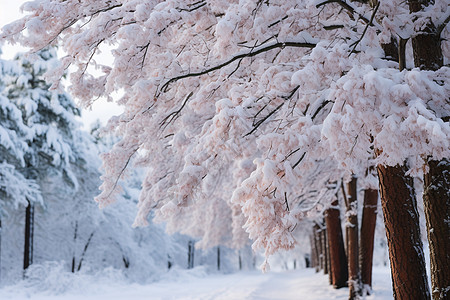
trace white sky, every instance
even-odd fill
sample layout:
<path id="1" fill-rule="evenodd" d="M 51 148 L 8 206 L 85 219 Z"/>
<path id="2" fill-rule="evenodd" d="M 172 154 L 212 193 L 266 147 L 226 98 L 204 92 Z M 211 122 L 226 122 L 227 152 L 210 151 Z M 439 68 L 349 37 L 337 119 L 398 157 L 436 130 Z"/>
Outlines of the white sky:
<path id="1" fill-rule="evenodd" d="M 82 120 L 84 129 L 88 129 L 93 122 L 98 119 L 104 124 L 111 116 L 120 114 L 123 110 L 115 104 L 106 102 L 105 100 L 100 99 L 92 105 L 92 110 L 83 110 Z M 21 17 L 20 6 L 27 1 L 25 0 L 0 0 L 0 28 L 9 23 Z M 14 46 L 6 44 L 1 47 L 3 53 L 1 57 L 4 59 L 11 59 L 16 52 L 23 51 L 26 49 L 16 45 Z"/>

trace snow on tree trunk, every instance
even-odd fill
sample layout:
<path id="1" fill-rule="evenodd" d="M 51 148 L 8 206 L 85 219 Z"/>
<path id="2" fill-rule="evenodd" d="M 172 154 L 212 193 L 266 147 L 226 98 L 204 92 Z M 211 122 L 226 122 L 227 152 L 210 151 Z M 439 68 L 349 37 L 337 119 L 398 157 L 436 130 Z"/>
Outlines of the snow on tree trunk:
<path id="1" fill-rule="evenodd" d="M 433 300 L 446 299 L 450 296 L 450 276 L 447 275 L 450 268 L 450 244 L 449 240 L 450 232 L 450 163 L 448 159 L 444 159 L 440 161 L 434 160 L 427 161 L 428 173 L 424 175 L 424 192 L 423 196 L 428 238 L 430 253 L 430 262 L 432 293 Z M 415 66 L 423 70 L 437 70 L 443 66 L 443 55 L 441 45 L 441 41 L 440 30 L 430 21 L 422 31 L 412 38 L 412 43 Z M 424 1 L 409 1 L 410 11 L 413 13 L 422 10 L 422 5 L 434 4 L 434 1 L 426 0 Z M 446 115 L 440 116 L 443 119 L 448 117 L 449 112 L 447 110 Z"/>
<path id="2" fill-rule="evenodd" d="M 363 288 L 365 293 L 370 294 L 372 285 L 372 272 L 373 258 L 374 240 L 377 212 L 378 190 L 372 189 L 366 189 L 364 192 L 364 199 L 362 216 L 361 227 L 359 257 L 360 262 L 361 278 Z"/>
<path id="3" fill-rule="evenodd" d="M 27 208 L 26 206 L 25 225 L 25 232 L 24 255 L 23 268 L 24 272 L 33 262 L 33 248 L 34 226 L 34 203 L 30 202 L 29 202 Z M 24 273 L 25 276 L 25 271 Z"/>
<path id="4" fill-rule="evenodd" d="M 384 217 L 391 269 L 394 299 L 402 300 L 407 299 L 430 299 L 430 295 L 427 280 L 422 242 L 420 234 L 419 217 L 413 184 L 413 179 L 405 174 L 407 169 L 405 165 L 392 167 L 379 165 L 377 168 L 379 179 L 382 209 Z"/>
<path id="5" fill-rule="evenodd" d="M 325 219 L 329 238 L 328 241 L 330 252 L 331 271 L 332 277 L 332 284 L 334 288 L 341 288 L 347 286 L 348 273 L 347 264 L 347 258 L 345 252 L 341 223 L 339 205 L 337 197 L 332 203 L 331 207 L 326 211 L 325 215 Z"/>
<path id="6" fill-rule="evenodd" d="M 350 292 L 349 299 L 357 299 L 360 291 L 360 284 L 359 261 L 359 249 L 358 245 L 359 241 L 358 236 L 358 221 L 357 198 L 357 180 L 355 176 L 352 176 L 351 181 L 347 183 L 348 195 L 348 199 L 346 215 L 346 229 L 348 238 L 347 242 L 348 250 L 347 248 L 348 258 L 348 270 L 349 276 L 348 278 L 349 294 Z"/>

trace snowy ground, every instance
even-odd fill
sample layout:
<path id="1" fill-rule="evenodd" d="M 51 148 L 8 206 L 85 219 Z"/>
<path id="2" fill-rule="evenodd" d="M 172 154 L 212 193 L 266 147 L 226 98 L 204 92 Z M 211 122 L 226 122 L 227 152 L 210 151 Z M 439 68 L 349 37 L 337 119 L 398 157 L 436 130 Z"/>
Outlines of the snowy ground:
<path id="1" fill-rule="evenodd" d="M 320 273 L 316 274 L 313 269 L 305 269 L 293 271 L 275 272 L 264 274 L 257 271 L 251 272 L 242 272 L 226 275 L 218 274 L 208 275 L 201 267 L 190 271 L 178 270 L 169 273 L 158 282 L 145 285 L 127 284 L 121 278 L 110 276 L 106 279 L 94 277 L 76 278 L 71 275 L 64 280 L 59 274 L 57 278 L 50 278 L 39 283 L 23 282 L 14 286 L 6 287 L 0 290 L 0 300 L 22 300 L 26 299 L 39 300 L 54 300 L 58 299 L 69 300 L 79 299 L 88 300 L 99 300 L 106 299 L 111 300 L 128 299 L 139 300 L 160 299 L 168 300 L 172 299 L 219 300 L 237 300 L 242 299 L 263 300 L 274 299 L 278 300 L 291 299 L 313 300 L 348 299 L 348 289 L 342 289 L 336 290 L 328 285 L 328 277 Z M 380 300 L 393 299 L 392 294 L 389 270 L 385 268 L 375 268 L 373 276 L 374 284 L 374 294 L 366 298 L 372 300 Z M 59 282 L 53 286 L 52 282 Z"/>

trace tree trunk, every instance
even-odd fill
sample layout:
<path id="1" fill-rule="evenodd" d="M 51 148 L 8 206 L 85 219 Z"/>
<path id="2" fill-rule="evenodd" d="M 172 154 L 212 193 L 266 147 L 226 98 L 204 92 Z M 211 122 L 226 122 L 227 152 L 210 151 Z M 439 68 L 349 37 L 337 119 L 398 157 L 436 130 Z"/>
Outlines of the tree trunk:
<path id="1" fill-rule="evenodd" d="M 413 179 L 405 175 L 407 169 L 405 165 L 392 167 L 379 165 L 377 168 L 378 173 L 381 197 L 381 201 L 385 224 L 389 253 L 394 299 L 404 300 L 408 299 L 413 300 L 419 299 L 423 300 L 430 299 L 422 243 L 420 234 L 419 217 L 413 184 Z"/>
<path id="2" fill-rule="evenodd" d="M 323 270 L 323 258 L 322 245 L 320 237 L 320 226 L 317 224 L 316 223 L 314 227 L 315 237 L 315 243 L 317 251 L 318 267 L 316 267 L 316 272 Z"/>
<path id="3" fill-rule="evenodd" d="M 76 247 L 77 235 L 78 225 L 78 221 L 76 221 L 75 224 L 74 232 L 73 243 L 73 250 L 72 265 L 71 270 L 73 274 L 75 272 L 76 258 Z"/>
<path id="4" fill-rule="evenodd" d="M 220 262 L 221 264 L 220 257 L 220 248 L 218 245 L 217 250 L 217 270 L 220 271 Z"/>
<path id="5" fill-rule="evenodd" d="M 348 239 L 347 243 L 348 249 L 347 251 L 348 255 L 348 266 L 349 280 L 348 284 L 349 288 L 349 299 L 357 299 L 360 291 L 359 255 L 359 249 L 358 245 L 359 241 L 358 236 L 358 221 L 357 198 L 357 179 L 353 175 L 351 181 L 347 184 L 348 194 L 348 203 L 346 215 L 347 216 L 346 227 L 347 235 Z"/>
<path id="6" fill-rule="evenodd" d="M 329 277 L 329 284 L 332 285 L 333 285 L 333 277 L 331 265 L 330 249 L 329 244 L 329 234 L 327 229 L 326 231 L 326 246 L 325 244 L 326 249 L 327 261 L 327 266 Z M 325 225 L 326 227 L 326 224 Z"/>
<path id="7" fill-rule="evenodd" d="M 239 270 L 242 270 L 242 260 L 241 253 L 239 250 L 238 254 L 238 258 Z"/>
<path id="8" fill-rule="evenodd" d="M 447 273 L 450 268 L 450 243 L 449 239 L 450 233 L 450 214 L 449 210 L 450 204 L 450 165 L 447 159 L 439 161 L 432 160 L 428 162 L 429 173 L 424 175 L 424 207 L 426 219 L 428 240 L 430 249 L 430 261 L 432 292 L 433 299 L 447 299 L 450 295 L 450 277 Z M 443 66 L 443 55 L 441 45 L 441 36 L 434 24 L 430 22 L 421 32 L 412 38 L 414 61 L 415 66 L 423 70 L 436 70 Z M 428 0 L 415 1 L 409 0 L 410 12 L 419 12 L 423 7 L 434 3 L 434 1 Z M 438 116 L 443 118 L 449 116 Z"/>
<path id="9" fill-rule="evenodd" d="M 450 224 L 449 220 L 450 212 L 450 163 L 448 160 L 439 161 L 428 161 L 429 171 L 424 177 L 424 205 L 430 254 L 431 284 L 432 282 L 432 296 L 434 300 L 443 299 L 448 299 L 450 296 L 450 277 L 449 273 L 450 267 Z"/>
<path id="10" fill-rule="evenodd" d="M 361 278 L 363 289 L 366 294 L 370 295 L 372 284 L 372 270 L 373 260 L 374 238 L 376 223 L 378 195 L 378 191 L 373 189 L 366 189 L 364 192 L 364 199 L 361 228 L 360 241 L 360 262 Z"/>
<path id="11" fill-rule="evenodd" d="M 188 269 L 192 269 L 194 266 L 194 243 L 193 241 L 189 241 L 188 244 Z"/>
<path id="12" fill-rule="evenodd" d="M 443 56 L 440 41 L 440 34 L 434 24 L 430 22 L 422 29 L 420 33 L 416 35 L 412 38 L 412 42 L 414 61 L 415 66 L 423 70 L 436 70 L 443 66 Z M 411 13 L 419 12 L 426 6 L 435 2 L 432 0 L 409 0 L 408 2 Z"/>
<path id="13" fill-rule="evenodd" d="M 322 227 L 320 234 L 321 240 L 322 253 L 323 261 L 323 266 L 324 274 L 328 274 L 328 256 L 327 241 L 327 237 L 326 228 L 324 224 L 320 227 Z"/>
<path id="14" fill-rule="evenodd" d="M 332 279 L 332 284 L 334 288 L 341 288 L 347 286 L 348 275 L 347 262 L 347 258 L 345 254 L 345 250 L 341 225 L 339 204 L 337 197 L 332 203 L 330 208 L 327 209 L 325 213 L 325 219 L 327 228 L 328 236 L 328 241 L 330 252 L 330 259 Z"/>
<path id="15" fill-rule="evenodd" d="M 34 227 L 34 203 L 28 202 L 28 205 L 26 209 L 25 230 L 24 256 L 23 268 L 24 272 L 33 262 L 33 249 Z"/>
<path id="16" fill-rule="evenodd" d="M 317 250 L 315 244 L 314 228 L 313 231 L 310 236 L 311 254 L 311 266 L 312 268 L 316 268 L 318 264 L 317 259 Z"/>
<path id="17" fill-rule="evenodd" d="M 89 237 L 85 245 L 78 264 L 77 271 L 81 271 L 80 270 L 82 266 L 82 263 L 83 261 L 88 248 L 95 233 L 95 231 L 93 231 Z"/>
<path id="18" fill-rule="evenodd" d="M 0 213 L 0 286 L 2 281 L 1 278 L 1 252 L 2 254 L 1 250 L 1 246 L 2 234 L 2 221 L 1 217 L 2 217 Z"/>

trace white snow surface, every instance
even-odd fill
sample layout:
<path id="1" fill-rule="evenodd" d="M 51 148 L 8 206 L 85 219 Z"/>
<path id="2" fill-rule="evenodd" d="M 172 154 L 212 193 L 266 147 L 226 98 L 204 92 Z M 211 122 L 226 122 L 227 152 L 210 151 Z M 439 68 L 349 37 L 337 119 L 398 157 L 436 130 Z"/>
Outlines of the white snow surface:
<path id="1" fill-rule="evenodd" d="M 134 283 L 127 283 L 126 279 L 117 271 L 111 269 L 95 276 L 83 274 L 60 273 L 54 269 L 47 277 L 34 280 L 30 278 L 12 286 L 5 287 L 0 290 L 0 299 L 17 300 L 31 299 L 36 300 L 72 300 L 77 299 L 90 300 L 114 299 L 150 300 L 162 299 L 223 300 L 237 300 L 242 299 L 265 300 L 273 299 L 280 300 L 298 299 L 311 300 L 348 299 L 348 289 L 344 288 L 337 290 L 332 288 L 328 283 L 328 276 L 321 273 L 315 273 L 314 269 L 307 269 L 273 272 L 264 274 L 259 271 L 244 271 L 231 274 L 207 273 L 204 267 L 197 267 L 191 270 L 173 269 L 161 277 L 158 281 L 142 285 Z M 373 274 L 373 293 L 365 299 L 372 300 L 380 300 L 393 299 L 391 287 L 390 272 L 387 267 L 375 267 Z"/>

